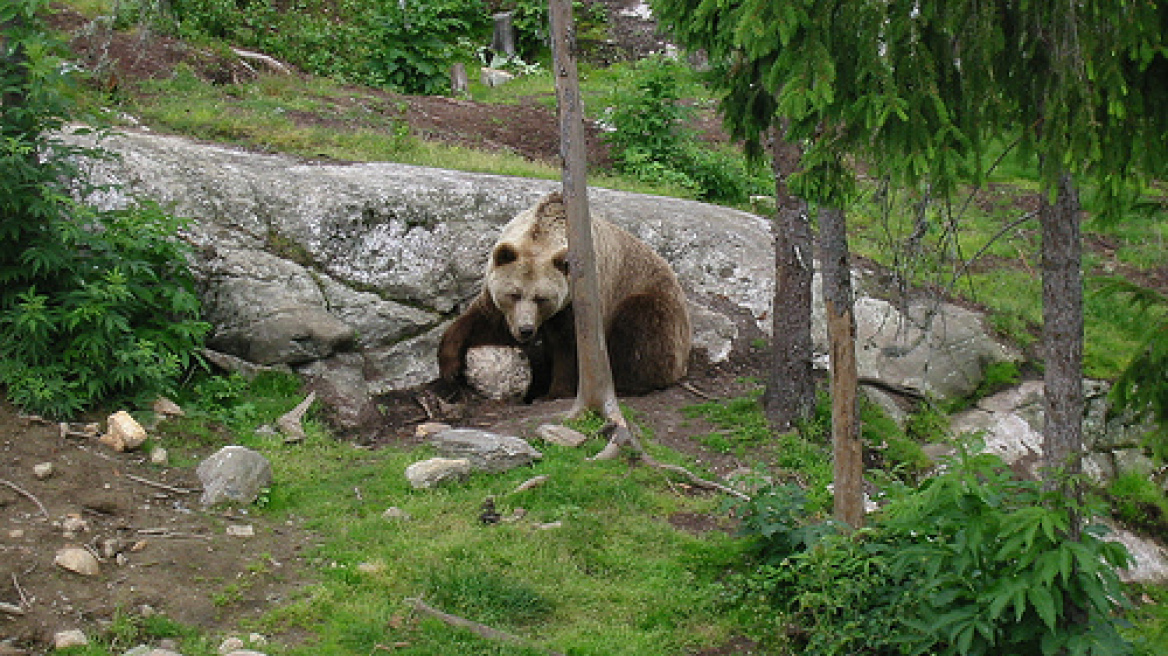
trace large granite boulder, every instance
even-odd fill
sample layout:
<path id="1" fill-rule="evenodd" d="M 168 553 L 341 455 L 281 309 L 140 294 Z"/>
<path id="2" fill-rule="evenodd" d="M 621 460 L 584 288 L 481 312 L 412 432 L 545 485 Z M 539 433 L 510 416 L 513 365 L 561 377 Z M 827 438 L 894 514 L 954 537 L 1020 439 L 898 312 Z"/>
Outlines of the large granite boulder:
<path id="1" fill-rule="evenodd" d="M 193 267 L 208 320 L 215 326 L 210 347 L 258 364 L 291 366 L 312 380 L 328 403 L 346 406 L 333 417 L 345 424 L 368 416 L 376 395 L 417 386 L 437 377 L 434 349 L 445 323 L 478 291 L 486 254 L 503 224 L 560 184 L 554 181 L 452 171 L 389 163 L 344 164 L 307 162 L 288 156 L 259 154 L 146 132 L 118 132 L 100 143 L 119 158 L 86 163 L 95 182 L 120 184 L 120 189 L 88 199 L 103 207 L 125 206 L 134 195 L 156 200 L 173 213 L 192 220 L 184 236 L 194 247 Z M 774 261 L 770 224 L 757 215 L 704 203 L 591 188 L 591 208 L 645 240 L 672 263 L 691 301 L 696 349 L 712 362 L 723 361 L 769 330 Z M 1013 356 L 984 333 L 978 316 L 953 306 L 910 306 L 905 312 L 880 299 L 861 297 L 858 301 L 860 374 L 939 399 L 963 394 L 975 387 L 986 363 Z M 819 321 L 817 345 L 826 353 L 825 331 Z M 85 141 L 92 137 L 68 135 L 66 140 Z"/>

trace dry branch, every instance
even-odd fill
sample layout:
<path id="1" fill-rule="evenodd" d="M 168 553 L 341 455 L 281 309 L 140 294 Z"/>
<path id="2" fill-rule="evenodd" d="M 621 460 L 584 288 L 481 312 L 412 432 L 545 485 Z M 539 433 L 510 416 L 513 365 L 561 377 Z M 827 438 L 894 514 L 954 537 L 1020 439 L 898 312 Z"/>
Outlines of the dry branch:
<path id="1" fill-rule="evenodd" d="M 35 503 L 43 515 L 45 516 L 46 520 L 50 519 L 50 515 L 45 507 L 37 497 L 17 485 L 16 484 L 6 480 L 0 479 L 0 484 L 3 484 Z"/>
<path id="2" fill-rule="evenodd" d="M 418 598 L 408 598 L 404 601 L 416 611 L 435 618 L 451 626 L 468 630 L 485 639 L 513 644 L 528 648 L 540 649 L 553 656 L 565 656 L 559 652 L 543 649 L 529 640 L 494 628 L 489 626 L 447 613 L 430 606 Z"/>
<path id="3" fill-rule="evenodd" d="M 127 473 L 123 475 L 129 479 L 139 483 L 167 491 L 179 494 L 190 494 L 200 491 L 195 489 L 180 488 L 157 482 L 138 476 Z"/>
<path id="4" fill-rule="evenodd" d="M 305 399 L 291 410 L 279 418 L 276 423 L 279 428 L 285 435 L 285 442 L 302 442 L 306 438 L 306 434 L 301 423 L 304 416 L 311 405 L 315 400 L 316 396 L 316 392 L 310 392 Z"/>
<path id="5" fill-rule="evenodd" d="M 745 501 L 750 501 L 752 497 L 740 491 L 713 481 L 701 478 L 684 467 L 660 462 L 647 453 L 640 441 L 628 426 L 610 422 L 602 429 L 601 434 L 609 436 L 609 444 L 593 458 L 597 460 L 613 459 L 617 456 L 622 448 L 629 448 L 632 452 L 632 456 L 648 466 L 678 474 L 686 478 L 697 487 L 718 491 L 735 497 Z"/>

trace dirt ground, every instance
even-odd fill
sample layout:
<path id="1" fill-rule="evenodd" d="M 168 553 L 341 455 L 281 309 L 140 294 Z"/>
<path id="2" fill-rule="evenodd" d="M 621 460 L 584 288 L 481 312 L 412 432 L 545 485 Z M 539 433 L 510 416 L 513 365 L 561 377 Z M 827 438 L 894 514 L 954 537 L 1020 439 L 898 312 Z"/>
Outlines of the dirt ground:
<path id="1" fill-rule="evenodd" d="M 23 415 L 6 402 L 0 406 L 0 656 L 48 651 L 54 632 L 81 628 L 92 634 L 118 612 L 160 614 L 221 636 L 294 594 L 311 576 L 302 555 L 315 538 L 296 523 L 282 524 L 241 511 L 206 511 L 200 506 L 195 468 L 153 464 L 144 453 L 117 453 L 90 437 L 63 435 L 58 424 Z M 403 113 L 413 133 L 425 138 L 474 147 L 512 151 L 533 159 L 555 162 L 559 154 L 556 116 L 535 100 L 520 108 L 483 105 L 464 100 L 387 95 L 408 108 Z M 108 71 L 103 84 L 122 87 L 137 79 L 167 74 L 182 61 L 209 78 L 229 82 L 249 73 L 237 63 L 164 37 L 121 34 L 98 38 L 86 30 L 87 20 L 59 8 L 53 24 L 75 32 L 74 46 L 89 63 L 104 61 Z M 627 401 L 660 442 L 687 453 L 720 474 L 743 464 L 730 457 L 703 450 L 693 437 L 709 431 L 701 421 L 685 420 L 678 409 L 702 401 L 702 395 L 725 397 L 742 392 L 742 376 L 762 374 L 755 363 L 694 368 L 686 389 L 677 387 Z M 525 434 L 538 423 L 567 409 L 568 401 L 518 406 L 487 403 L 469 406 L 457 424 L 488 427 Z M 387 424 L 376 440 L 383 448 L 410 444 L 419 407 L 411 393 L 385 399 Z M 635 58 L 658 44 L 646 26 L 631 23 L 614 30 L 624 37 L 606 52 L 613 58 Z M 72 573 L 53 563 L 59 548 L 80 546 L 100 557 L 100 573 L 93 577 Z M 675 517 L 675 523 L 683 530 L 710 530 L 720 527 L 714 517 Z M 607 154 L 591 129 L 592 166 L 607 166 Z M 706 654 L 745 653 L 743 644 L 736 643 Z M 42 480 L 34 470 L 50 462 L 54 472 Z M 630 0 L 605 0 L 615 8 L 636 4 Z M 305 116 L 303 121 L 322 121 L 320 116 Z"/>

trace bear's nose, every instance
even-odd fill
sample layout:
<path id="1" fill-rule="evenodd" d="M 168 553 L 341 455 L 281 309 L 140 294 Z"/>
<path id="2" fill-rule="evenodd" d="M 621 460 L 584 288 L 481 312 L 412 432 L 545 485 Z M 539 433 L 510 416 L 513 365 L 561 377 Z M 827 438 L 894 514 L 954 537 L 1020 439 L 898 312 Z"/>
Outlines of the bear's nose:
<path id="1" fill-rule="evenodd" d="M 530 326 L 523 326 L 518 329 L 519 336 L 520 340 L 524 341 L 528 341 L 534 336 L 535 332 L 535 328 Z"/>

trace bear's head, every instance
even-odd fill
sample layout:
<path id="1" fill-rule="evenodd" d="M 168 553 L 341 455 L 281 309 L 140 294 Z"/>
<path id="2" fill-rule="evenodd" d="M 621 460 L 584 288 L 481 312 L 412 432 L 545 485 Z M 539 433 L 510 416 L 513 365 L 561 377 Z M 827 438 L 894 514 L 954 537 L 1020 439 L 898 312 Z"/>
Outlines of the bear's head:
<path id="1" fill-rule="evenodd" d="M 510 333 L 519 343 L 526 343 L 533 339 L 542 324 L 570 304 L 570 293 L 568 255 L 562 203 L 554 193 L 536 207 L 520 214 L 508 224 L 492 251 L 487 266 L 485 284 L 492 301 L 505 317 Z"/>

